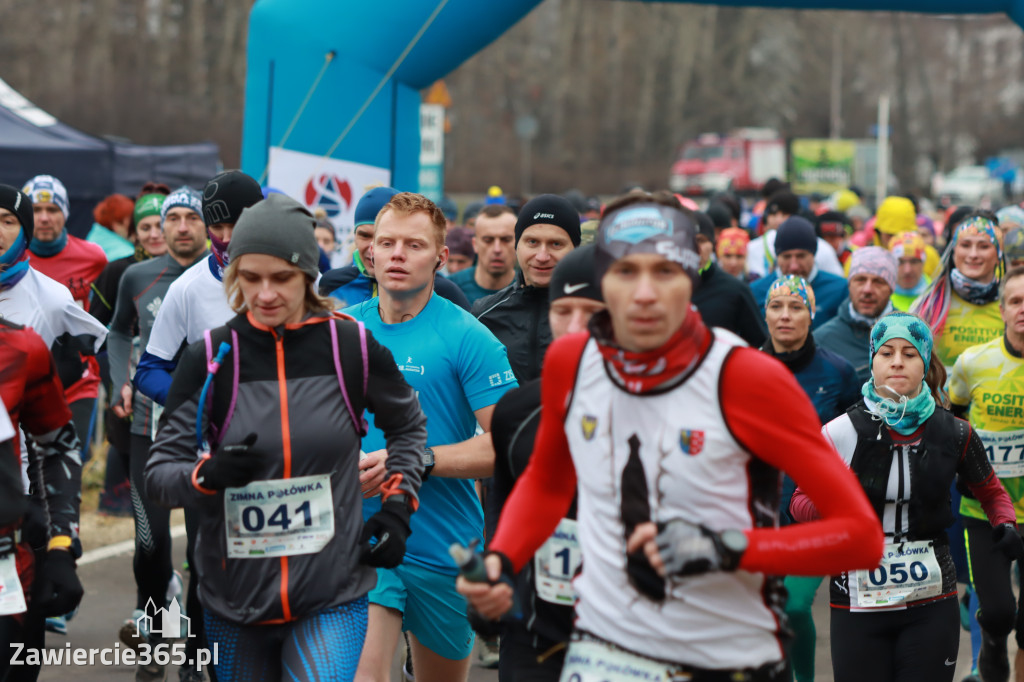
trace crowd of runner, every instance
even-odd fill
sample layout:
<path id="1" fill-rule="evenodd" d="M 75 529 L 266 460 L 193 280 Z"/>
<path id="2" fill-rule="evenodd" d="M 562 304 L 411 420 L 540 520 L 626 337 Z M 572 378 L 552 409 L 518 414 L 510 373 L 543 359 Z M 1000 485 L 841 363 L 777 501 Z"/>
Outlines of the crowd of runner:
<path id="1" fill-rule="evenodd" d="M 756 203 L 728 193 L 711 196 L 701 211 L 691 198 L 636 188 L 604 204 L 575 192 L 517 199 L 492 186 L 484 200 L 465 207 L 384 186 L 365 190 L 354 210 L 354 225 L 339 225 L 239 171 L 226 171 L 198 189 L 147 183 L 134 198 L 114 194 L 94 208 L 95 225 L 84 239 L 68 233 L 69 196 L 60 179 L 42 174 L 18 188 L 0 185 L 0 507 L 0 646 L 39 649 L 68 632 L 84 592 L 75 565 L 91 538 L 78 536 L 83 464 L 95 453 L 106 461 L 100 512 L 133 516 L 135 599 L 110 631 L 137 651 L 184 640 L 179 680 L 388 680 L 397 654 L 406 681 L 466 681 L 476 649 L 502 682 L 660 680 L 779 682 L 815 680 L 816 627 L 811 606 L 822 582 L 828 582 L 833 680 L 953 681 L 962 629 L 972 632 L 971 682 L 1024 682 L 1024 652 L 1010 664 L 1009 635 L 1024 649 L 1024 606 L 1014 594 L 1011 571 L 1024 555 L 1018 523 L 1024 521 L 1024 208 L 924 207 L 912 196 L 888 196 L 873 207 L 854 189 L 804 198 L 772 179 Z M 185 509 L 187 580 L 173 563 L 170 511 Z M 137 664 L 136 681 L 166 680 L 172 666 L 151 657 Z M 13 665 L 0 655 L 0 680 L 36 680 L 40 665 Z M 211 667 L 198 653 L 218 651 Z"/>

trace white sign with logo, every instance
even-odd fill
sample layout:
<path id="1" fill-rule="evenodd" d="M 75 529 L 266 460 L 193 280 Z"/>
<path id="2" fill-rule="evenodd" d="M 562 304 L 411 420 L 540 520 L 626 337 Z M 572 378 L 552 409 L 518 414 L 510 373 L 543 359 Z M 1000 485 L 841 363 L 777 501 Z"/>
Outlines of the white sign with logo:
<path id="1" fill-rule="evenodd" d="M 324 209 L 330 222 L 334 225 L 339 248 L 346 255 L 351 253 L 352 247 L 355 208 L 360 198 L 370 189 L 377 186 L 391 186 L 390 170 L 383 168 L 275 147 L 270 147 L 267 186 L 281 191 L 303 204 L 313 213 L 318 207 Z"/>
<path id="2" fill-rule="evenodd" d="M 420 135 L 421 141 L 419 187 L 419 192 L 434 201 L 439 201 L 443 194 L 444 134 L 445 113 L 444 106 L 437 104 L 420 104 Z"/>

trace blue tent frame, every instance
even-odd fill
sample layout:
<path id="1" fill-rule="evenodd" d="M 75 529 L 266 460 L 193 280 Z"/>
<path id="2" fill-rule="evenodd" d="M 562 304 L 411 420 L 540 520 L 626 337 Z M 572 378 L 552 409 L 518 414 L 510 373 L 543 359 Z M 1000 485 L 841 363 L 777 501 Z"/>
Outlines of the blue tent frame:
<path id="1" fill-rule="evenodd" d="M 417 189 L 419 168 L 419 91 L 447 74 L 489 44 L 539 4 L 541 0 L 377 0 L 373 2 L 338 2 L 334 0 L 257 0 L 250 15 L 242 154 L 242 168 L 255 177 L 264 177 L 270 145 L 321 156 L 330 153 L 330 157 L 390 169 L 394 187 Z M 689 1 L 694 3 L 775 8 L 906 11 L 936 14 L 977 14 L 1004 13 L 1024 27 L 1024 0 L 837 0 L 818 2 L 807 0 L 758 1 L 722 0 L 715 2 Z M 424 25 L 429 25 L 390 77 L 384 78 Z M 338 143 L 340 135 L 354 120 L 354 124 Z M 440 2 L 444 6 L 430 22 Z"/>

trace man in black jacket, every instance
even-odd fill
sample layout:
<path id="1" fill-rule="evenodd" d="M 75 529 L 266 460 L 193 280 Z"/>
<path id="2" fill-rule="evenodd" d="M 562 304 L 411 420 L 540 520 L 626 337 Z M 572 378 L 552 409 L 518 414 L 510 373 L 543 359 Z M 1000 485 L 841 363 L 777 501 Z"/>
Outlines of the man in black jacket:
<path id="1" fill-rule="evenodd" d="M 701 259 L 699 274 L 701 281 L 693 295 L 692 301 L 707 326 L 723 328 L 736 334 L 753 347 L 760 347 L 767 338 L 764 320 L 747 285 L 722 270 L 711 258 L 714 248 L 714 223 L 705 213 L 696 212 L 699 231 L 696 237 Z"/>
<path id="2" fill-rule="evenodd" d="M 507 348 L 509 362 L 517 380 L 522 383 L 539 377 L 544 355 L 552 340 L 548 317 L 549 298 L 548 287 L 557 263 L 581 243 L 580 216 L 570 202 L 558 195 L 546 194 L 532 199 L 521 210 L 515 227 L 516 255 L 520 271 L 512 284 L 496 293 L 477 300 L 471 311 Z"/>
<path id="3" fill-rule="evenodd" d="M 500 647 L 499 682 L 524 679 L 555 682 L 559 679 L 573 623 L 573 593 L 571 582 L 580 564 L 580 554 L 576 536 L 576 512 L 574 504 L 555 533 L 517 577 L 517 590 L 525 617 L 503 623 Z M 495 449 L 494 477 L 487 510 L 487 537 L 492 536 L 505 501 L 529 462 L 539 422 L 541 395 L 539 378 L 505 393 L 495 406 L 492 436 Z M 587 245 L 573 251 L 560 262 L 551 280 L 549 322 L 554 337 L 585 331 L 591 315 L 605 308 L 599 284 L 595 281 L 594 246 Z"/>

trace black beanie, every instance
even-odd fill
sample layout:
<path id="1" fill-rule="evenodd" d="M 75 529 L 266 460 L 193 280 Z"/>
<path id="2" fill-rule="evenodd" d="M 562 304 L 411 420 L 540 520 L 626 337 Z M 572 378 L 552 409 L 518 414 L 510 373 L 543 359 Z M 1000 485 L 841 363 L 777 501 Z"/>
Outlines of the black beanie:
<path id="1" fill-rule="evenodd" d="M 711 203 L 706 210 L 706 213 L 712 221 L 715 228 L 723 229 L 732 227 L 732 221 L 733 215 L 729 207 L 716 201 Z"/>
<path id="2" fill-rule="evenodd" d="M 706 238 L 714 244 L 716 240 L 715 229 L 715 225 L 714 223 L 707 213 L 700 211 L 694 211 L 698 228 L 698 233 Z"/>
<path id="3" fill-rule="evenodd" d="M 787 190 L 782 190 L 772 195 L 767 202 L 764 211 L 764 215 L 770 215 L 777 212 L 781 212 L 787 215 L 796 215 L 800 210 L 800 202 L 798 196 Z"/>
<path id="4" fill-rule="evenodd" d="M 786 219 L 778 228 L 774 246 L 775 253 L 780 254 L 790 250 L 798 249 L 808 251 L 814 255 L 817 250 L 817 239 L 815 229 L 811 222 L 801 216 L 795 215 Z"/>
<path id="5" fill-rule="evenodd" d="M 524 230 L 536 224 L 550 224 L 562 228 L 568 235 L 574 246 L 579 246 L 581 241 L 580 215 L 574 206 L 567 200 L 561 196 L 550 194 L 544 194 L 536 197 L 525 204 L 520 211 L 515 228 L 515 242 L 517 247 Z"/>
<path id="6" fill-rule="evenodd" d="M 603 298 L 595 273 L 595 248 L 593 244 L 588 244 L 572 251 L 560 260 L 553 271 L 548 289 L 550 302 L 568 296 L 588 298 L 596 301 L 603 302 Z"/>
<path id="7" fill-rule="evenodd" d="M 12 186 L 0 184 L 0 207 L 9 211 L 17 216 L 22 227 L 26 246 L 30 243 L 33 237 L 34 221 L 33 203 L 29 196 Z"/>
<path id="8" fill-rule="evenodd" d="M 264 199 L 261 187 L 256 180 L 239 170 L 230 170 L 222 173 L 209 180 L 203 189 L 202 208 L 204 221 L 207 226 L 223 223 L 234 224 L 238 222 L 243 210 Z"/>

